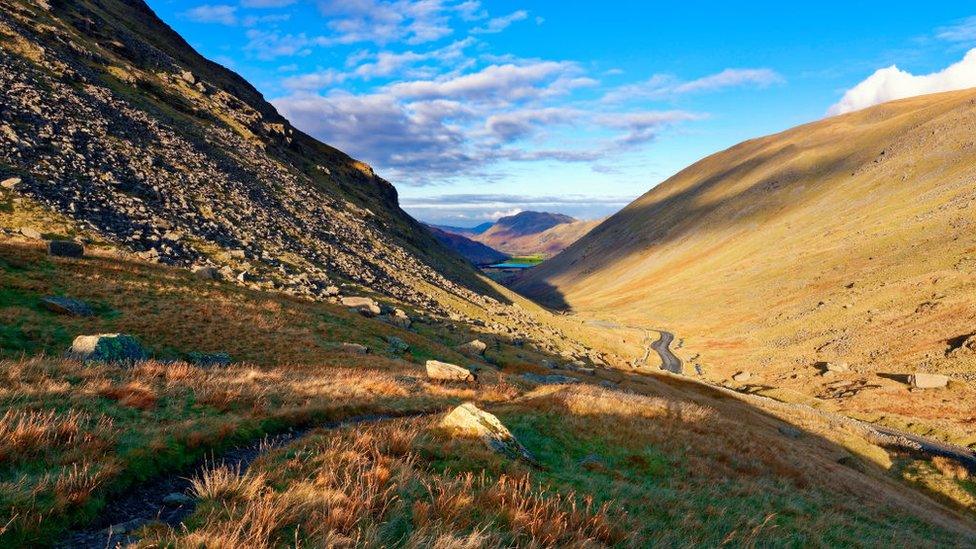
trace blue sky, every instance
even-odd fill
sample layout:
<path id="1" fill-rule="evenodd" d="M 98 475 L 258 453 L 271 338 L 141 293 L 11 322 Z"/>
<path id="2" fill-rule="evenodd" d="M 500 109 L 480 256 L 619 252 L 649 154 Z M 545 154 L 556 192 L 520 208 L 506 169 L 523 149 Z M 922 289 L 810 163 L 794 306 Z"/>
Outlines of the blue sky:
<path id="1" fill-rule="evenodd" d="M 398 187 L 404 209 L 423 221 L 469 226 L 522 210 L 556 211 L 587 219 L 606 216 L 697 159 L 747 139 L 897 97 L 976 85 L 976 54 L 964 57 L 976 44 L 976 8 L 962 2 L 888 3 L 862 2 L 776 3 L 604 1 L 527 2 L 474 0 L 148 0 L 152 8 L 203 54 L 237 71 L 254 84 L 294 125 L 370 164 Z"/>

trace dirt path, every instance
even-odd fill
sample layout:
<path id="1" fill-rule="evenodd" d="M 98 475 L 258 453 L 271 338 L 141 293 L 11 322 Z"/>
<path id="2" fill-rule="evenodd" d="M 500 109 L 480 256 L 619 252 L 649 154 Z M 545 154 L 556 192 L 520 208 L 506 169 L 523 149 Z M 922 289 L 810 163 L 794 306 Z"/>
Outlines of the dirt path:
<path id="1" fill-rule="evenodd" d="M 329 430 L 354 425 L 374 423 L 402 418 L 432 415 L 438 411 L 395 414 L 354 416 L 346 419 L 287 431 L 252 443 L 234 448 L 216 457 L 202 460 L 187 469 L 152 479 L 131 489 L 124 495 L 108 502 L 100 512 L 97 521 L 82 530 L 75 530 L 66 535 L 58 547 L 99 549 L 112 548 L 137 541 L 129 536 L 132 531 L 150 522 L 158 521 L 176 527 L 194 511 L 196 501 L 186 496 L 191 485 L 191 479 L 217 464 L 222 464 L 244 471 L 261 455 L 305 437 L 314 431 L 324 429 Z"/>

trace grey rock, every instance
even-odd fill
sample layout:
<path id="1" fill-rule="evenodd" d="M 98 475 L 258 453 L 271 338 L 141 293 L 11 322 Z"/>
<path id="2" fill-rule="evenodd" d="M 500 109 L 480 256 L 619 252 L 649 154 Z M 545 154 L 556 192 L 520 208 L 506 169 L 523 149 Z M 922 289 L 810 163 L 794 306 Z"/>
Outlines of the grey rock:
<path id="1" fill-rule="evenodd" d="M 389 352 L 396 354 L 402 354 L 408 351 L 410 347 L 405 341 L 398 337 L 394 336 L 388 336 L 387 341 L 389 345 Z"/>
<path id="2" fill-rule="evenodd" d="M 802 435 L 802 431 L 798 428 L 791 426 L 783 425 L 778 427 L 778 431 L 784 436 L 794 439 L 799 439 Z"/>
<path id="3" fill-rule="evenodd" d="M 75 358 L 86 361 L 93 361 L 117 363 L 134 363 L 145 359 L 148 355 L 136 338 L 126 334 L 103 334 L 75 337 L 69 354 Z"/>
<path id="4" fill-rule="evenodd" d="M 752 377 L 752 373 L 744 371 L 740 371 L 732 376 L 733 380 L 740 383 L 749 381 Z"/>
<path id="5" fill-rule="evenodd" d="M 204 280 L 218 280 L 221 276 L 216 268 L 209 266 L 199 266 L 194 268 L 192 272 L 197 277 Z"/>
<path id="6" fill-rule="evenodd" d="M 440 427 L 455 435 L 481 438 L 487 447 L 512 459 L 521 459 L 535 465 L 539 464 L 525 447 L 516 439 L 497 417 L 478 408 L 472 403 L 466 403 L 459 406 L 449 413 L 440 423 Z"/>
<path id="7" fill-rule="evenodd" d="M 80 258 L 84 256 L 84 247 L 83 245 L 73 241 L 63 240 L 52 240 L 48 246 L 48 251 L 49 255 L 59 257 Z"/>
<path id="8" fill-rule="evenodd" d="M 909 383 L 913 388 L 920 389 L 935 389 L 948 387 L 949 377 L 944 375 L 917 372 L 909 376 Z"/>
<path id="9" fill-rule="evenodd" d="M 441 381 L 451 381 L 472 382 L 476 380 L 474 374 L 467 369 L 453 364 L 434 360 L 428 360 L 425 365 L 427 376 L 431 379 Z"/>
<path id="10" fill-rule="evenodd" d="M 229 354 L 225 352 L 214 352 L 206 353 L 194 351 L 186 354 L 186 358 L 187 362 L 202 367 L 223 367 L 228 366 L 231 362 L 231 358 Z"/>
<path id="11" fill-rule="evenodd" d="M 59 314 L 71 316 L 80 316 L 85 317 L 94 315 L 92 309 L 83 301 L 67 297 L 53 296 L 49 296 L 41 298 L 41 306 L 47 310 Z"/>
<path id="12" fill-rule="evenodd" d="M 487 348 L 487 344 L 477 339 L 475 339 L 457 347 L 457 350 L 463 354 L 466 354 L 472 356 L 482 356 Z"/>
<path id="13" fill-rule="evenodd" d="M 369 350 L 367 346 L 361 344 L 355 343 L 344 342 L 339 345 L 340 350 L 351 353 L 355 354 L 359 354 L 363 355 L 368 354 Z"/>
<path id="14" fill-rule="evenodd" d="M 190 496 L 184 493 L 174 492 L 165 496 L 162 500 L 163 504 L 170 507 L 177 507 L 189 505 L 193 503 L 194 499 Z"/>

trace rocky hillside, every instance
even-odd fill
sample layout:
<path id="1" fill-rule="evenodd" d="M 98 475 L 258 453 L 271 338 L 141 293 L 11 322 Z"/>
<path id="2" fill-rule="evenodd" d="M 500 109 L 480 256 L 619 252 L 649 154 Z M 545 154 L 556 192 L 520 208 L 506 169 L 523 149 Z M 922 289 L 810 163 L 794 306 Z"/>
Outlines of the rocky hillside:
<path id="1" fill-rule="evenodd" d="M 472 237 L 473 239 L 509 254 L 525 256 L 538 255 L 549 257 L 559 253 L 594 227 L 599 222 L 581 221 L 567 215 L 544 212 L 522 212 L 515 215 L 501 218 L 485 231 Z"/>
<path id="2" fill-rule="evenodd" d="M 428 226 L 429 230 L 445 245 L 456 252 L 475 265 L 488 265 L 501 262 L 510 257 L 484 244 L 475 241 L 465 236 L 445 231 L 433 226 Z"/>
<path id="3" fill-rule="evenodd" d="M 462 227 L 443 225 L 429 225 L 442 231 L 463 236 L 470 238 L 483 233 L 492 227 L 493 223 L 491 222 L 485 222 L 473 227 Z"/>
<path id="4" fill-rule="evenodd" d="M 135 253 L 143 259 L 187 267 L 209 266 L 248 285 L 318 298 L 336 294 L 343 286 L 382 294 L 431 309 L 442 308 L 425 289 L 429 284 L 462 299 L 484 305 L 482 295 L 491 293 L 465 261 L 447 249 L 398 207 L 396 190 L 367 166 L 293 128 L 251 85 L 230 71 L 201 57 L 140 0 L 0 0 L 0 181 L 4 182 L 2 227 L 6 234 L 36 235 L 48 214 L 64 218 L 69 236 Z"/>
<path id="5" fill-rule="evenodd" d="M 976 395 L 976 316 L 976 238 L 972 229 L 976 224 L 976 90 L 911 98 L 806 125 L 779 134 L 748 141 L 704 159 L 651 190 L 555 258 L 532 270 L 515 288 L 529 295 L 597 317 L 672 331 L 685 344 L 679 353 L 685 359 L 688 372 L 730 385 L 783 388 L 846 411 L 889 422 L 959 433 L 959 441 L 976 445 L 971 398 Z M 916 371 L 948 375 L 952 382 L 943 390 L 910 390 L 907 377 Z"/>

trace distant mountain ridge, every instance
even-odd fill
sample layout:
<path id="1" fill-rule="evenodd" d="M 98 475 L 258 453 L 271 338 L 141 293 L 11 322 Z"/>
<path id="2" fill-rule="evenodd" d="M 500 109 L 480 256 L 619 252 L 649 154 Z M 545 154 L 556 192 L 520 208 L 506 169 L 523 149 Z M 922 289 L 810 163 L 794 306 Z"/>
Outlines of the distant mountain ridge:
<path id="1" fill-rule="evenodd" d="M 540 255 L 547 257 L 554 256 L 570 245 L 599 223 L 596 221 L 581 221 L 565 214 L 542 212 L 525 211 L 511 216 L 502 217 L 489 228 L 480 234 L 472 236 L 473 239 L 508 254 L 525 256 Z"/>
<path id="2" fill-rule="evenodd" d="M 473 240 L 463 235 L 443 230 L 435 226 L 428 225 L 428 228 L 441 242 L 464 257 L 476 266 L 483 266 L 502 262 L 510 258 L 509 256 L 490 247 L 482 243 Z"/>

